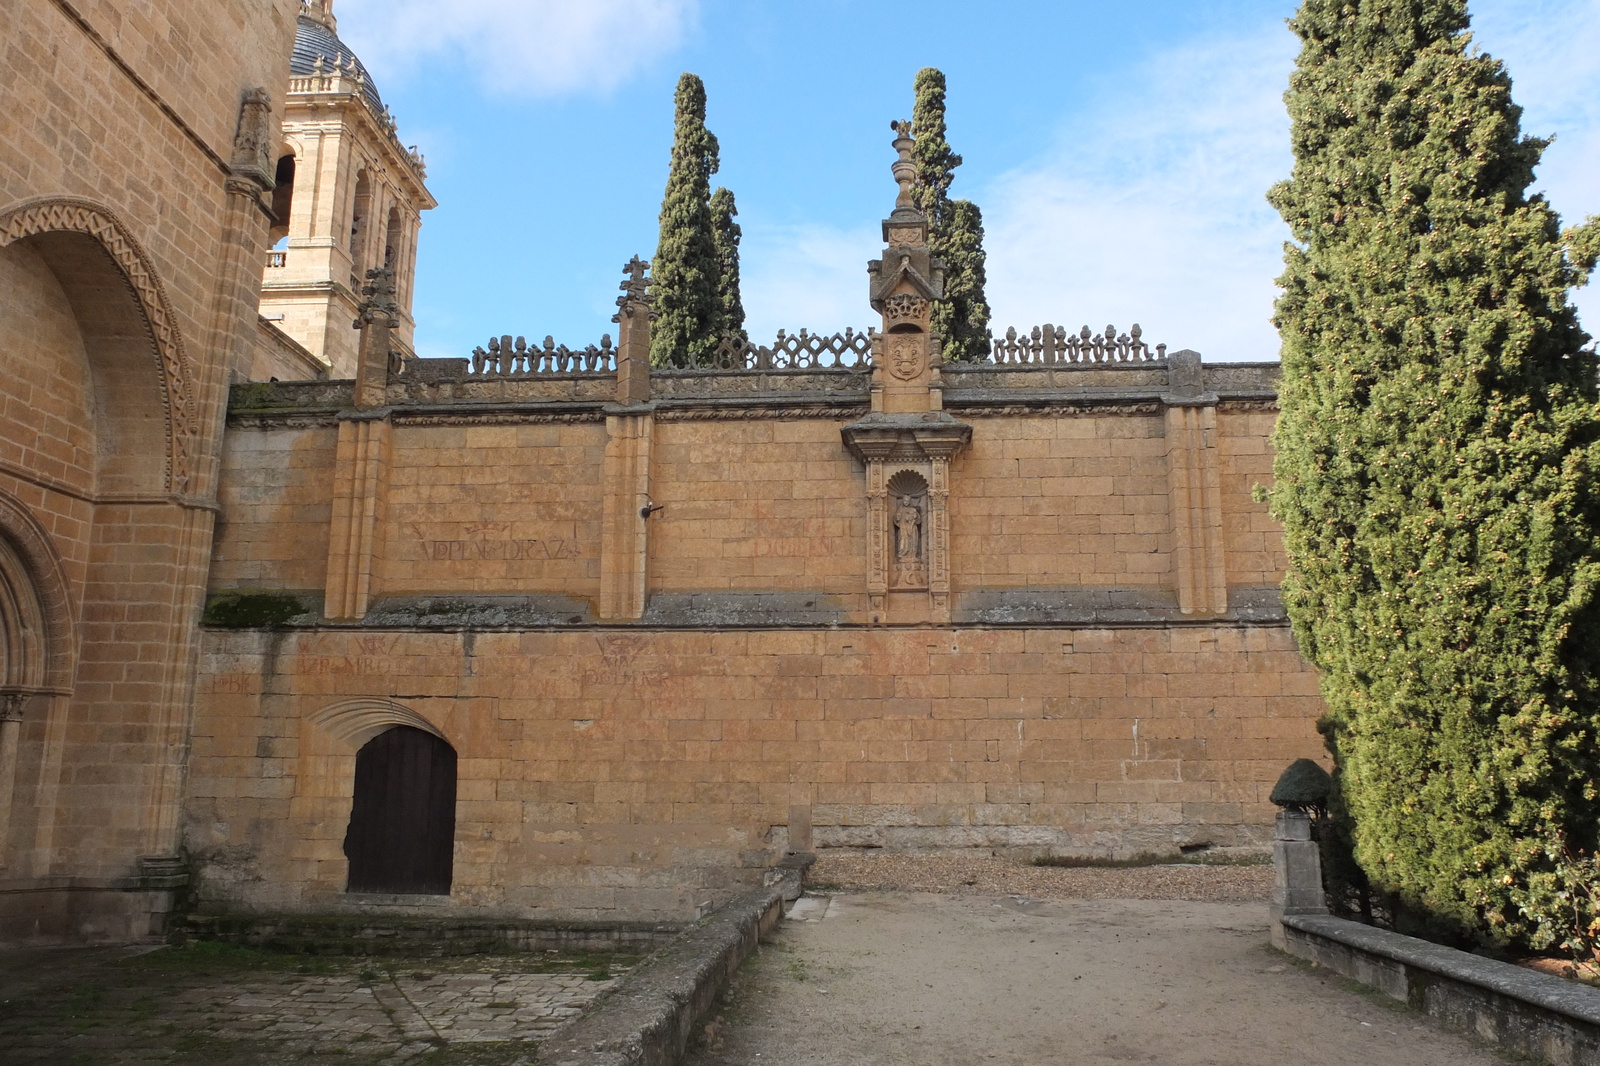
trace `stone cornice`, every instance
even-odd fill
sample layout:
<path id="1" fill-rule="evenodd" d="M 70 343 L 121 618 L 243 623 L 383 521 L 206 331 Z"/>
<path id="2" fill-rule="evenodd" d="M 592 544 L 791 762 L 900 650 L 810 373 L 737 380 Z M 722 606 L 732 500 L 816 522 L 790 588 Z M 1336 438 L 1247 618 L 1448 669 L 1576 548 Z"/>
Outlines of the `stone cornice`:
<path id="1" fill-rule="evenodd" d="M 1224 364 L 1203 367 L 1202 391 L 1187 397 L 1169 392 L 1165 368 L 1148 366 L 1108 367 L 1101 366 L 957 367 L 945 370 L 944 408 L 960 418 L 1107 416 L 1148 416 L 1173 403 L 1214 404 L 1226 411 L 1277 411 L 1277 364 Z M 496 376 L 470 373 L 467 360 L 421 360 L 436 372 L 390 379 L 387 400 L 399 422 L 411 424 L 475 424 L 592 421 L 602 417 L 601 407 L 613 398 L 613 371 Z M 870 400 L 867 375 L 850 369 L 805 371 L 671 372 L 651 375 L 655 419 L 669 422 L 808 419 L 855 421 L 866 416 Z M 348 381 L 256 384 L 236 387 L 230 404 L 230 422 L 255 425 L 311 423 L 350 404 Z"/>

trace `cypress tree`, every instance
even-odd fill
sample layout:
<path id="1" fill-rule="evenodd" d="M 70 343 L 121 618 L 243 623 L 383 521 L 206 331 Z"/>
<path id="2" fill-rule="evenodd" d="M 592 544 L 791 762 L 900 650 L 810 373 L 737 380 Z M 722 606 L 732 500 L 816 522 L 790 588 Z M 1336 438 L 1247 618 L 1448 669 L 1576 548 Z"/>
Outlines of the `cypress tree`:
<path id="1" fill-rule="evenodd" d="M 1600 648 L 1596 586 L 1600 579 L 1600 440 L 1595 360 L 1566 293 L 1584 278 L 1594 230 L 1584 230 L 1565 251 L 1551 207 L 1526 192 L 1545 142 L 1522 136 L 1502 64 L 1469 48 L 1466 0 L 1305 0 L 1290 25 L 1303 44 L 1287 95 L 1296 165 L 1269 197 L 1292 229 L 1275 320 L 1282 336 L 1282 378 L 1273 500 L 1290 560 L 1283 595 L 1303 653 L 1320 669 L 1327 712 L 1321 726 L 1337 761 L 1336 809 L 1350 816 L 1356 858 L 1374 885 L 1408 913 L 1459 934 L 1535 948 L 1594 945 L 1598 917 L 1594 856 L 1600 826 Z"/>
<path id="2" fill-rule="evenodd" d="M 942 72 L 932 67 L 920 70 L 914 78 L 915 99 L 912 116 L 913 156 L 920 175 L 912 193 L 915 206 L 929 219 L 931 253 L 947 262 L 945 299 L 935 302 L 932 314 L 932 330 L 943 338 L 946 359 L 984 359 L 991 349 L 988 332 L 989 309 L 984 292 L 985 259 L 981 213 L 971 201 L 951 201 L 948 195 L 956 167 L 961 165 L 963 157 L 953 152 L 946 138 L 945 107 L 946 81 Z"/>
<path id="3" fill-rule="evenodd" d="M 678 81 L 675 97 L 675 132 L 669 174 L 661 210 L 658 248 L 652 263 L 651 289 L 657 314 L 651 333 L 651 360 L 654 365 L 682 366 L 710 358 L 719 341 L 718 328 L 722 313 L 719 292 L 720 266 L 713 234 L 709 179 L 719 168 L 717 139 L 705 126 L 706 94 L 700 77 L 685 72 Z"/>
<path id="4" fill-rule="evenodd" d="M 748 340 L 744 327 L 745 314 L 740 291 L 739 247 L 742 229 L 734 219 L 738 214 L 733 193 L 724 187 L 718 187 L 710 198 L 712 234 L 718 265 L 718 289 L 719 311 L 718 326 L 714 334 L 719 338 L 730 333 L 742 340 Z"/>
<path id="5" fill-rule="evenodd" d="M 985 297 L 986 268 L 981 210 L 971 200 L 950 201 L 946 231 L 934 250 L 946 260 L 945 298 L 934 305 L 931 328 L 944 339 L 944 354 L 949 359 L 974 361 L 986 358 L 990 351 L 989 321 L 990 310 Z"/>
<path id="6" fill-rule="evenodd" d="M 918 182 L 912 192 L 913 203 L 927 218 L 934 233 L 938 234 L 944 227 L 949 208 L 949 190 L 954 178 L 954 170 L 962 164 L 962 157 L 953 152 L 946 138 L 945 106 L 946 84 L 943 72 L 929 66 L 915 74 L 911 136 L 915 139 L 911 157 L 918 167 Z"/>

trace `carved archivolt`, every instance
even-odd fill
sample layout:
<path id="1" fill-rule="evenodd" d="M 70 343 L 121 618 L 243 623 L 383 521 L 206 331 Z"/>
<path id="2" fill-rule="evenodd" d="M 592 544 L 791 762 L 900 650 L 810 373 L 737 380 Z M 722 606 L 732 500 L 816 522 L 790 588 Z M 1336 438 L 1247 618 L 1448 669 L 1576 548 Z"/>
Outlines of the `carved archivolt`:
<path id="1" fill-rule="evenodd" d="M 356 750 L 378 735 L 395 726 L 410 726 L 448 741 L 441 731 L 419 713 L 401 704 L 379 698 L 356 698 L 335 703 L 312 713 L 308 718 L 311 723 L 335 738 L 348 744 Z"/>
<path id="2" fill-rule="evenodd" d="M 74 634 L 76 619 L 64 572 L 47 533 L 26 506 L 0 493 L 0 610 L 5 616 L 6 664 L 2 683 L 10 690 L 69 692 L 72 683 L 76 645 Z"/>
<path id="3" fill-rule="evenodd" d="M 170 304 L 151 261 L 125 226 L 107 208 L 85 199 L 60 197 L 31 200 L 0 211 L 0 248 L 31 236 L 53 232 L 76 232 L 95 238 L 118 266 L 140 304 L 154 339 L 163 383 L 168 446 L 166 481 L 168 492 L 188 492 L 196 423 L 193 386 L 189 365 Z"/>

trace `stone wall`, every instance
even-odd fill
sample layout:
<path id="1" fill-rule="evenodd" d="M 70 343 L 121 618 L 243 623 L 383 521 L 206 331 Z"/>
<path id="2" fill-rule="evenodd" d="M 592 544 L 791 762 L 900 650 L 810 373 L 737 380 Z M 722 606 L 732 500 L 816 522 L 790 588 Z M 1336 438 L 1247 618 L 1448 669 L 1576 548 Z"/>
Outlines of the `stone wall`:
<path id="1" fill-rule="evenodd" d="M 257 341 L 256 287 L 267 224 L 255 147 L 276 137 L 271 101 L 282 98 L 297 0 L 256 3 L 159 0 L 133 6 L 101 0 L 21 0 L 6 7 L 6 47 L 0 66 L 0 353 L 4 426 L 0 433 L 0 621 L 7 652 L 0 674 L 0 939 L 147 936 L 177 880 L 181 787 L 227 384 L 248 374 Z"/>
<path id="2" fill-rule="evenodd" d="M 324 592 L 333 577 L 335 511 L 352 391 L 342 382 L 237 387 L 225 465 L 212 589 L 290 591 L 305 610 L 281 629 L 213 630 L 205 637 L 189 793 L 188 839 L 208 906 L 263 910 L 442 909 L 511 917 L 682 919 L 752 883 L 788 848 L 989 849 L 1025 856 L 1175 854 L 1181 849 L 1264 848 L 1270 840 L 1269 788 L 1287 761 L 1319 753 L 1317 679 L 1298 656 L 1275 595 L 1283 560 L 1277 532 L 1250 489 L 1269 478 L 1274 367 L 1209 367 L 1200 405 L 1172 402 L 1166 367 L 952 369 L 944 408 L 971 426 L 970 445 L 949 464 L 950 617 L 908 623 L 875 615 L 869 594 L 867 475 L 840 435 L 869 405 L 867 373 L 656 372 L 645 408 L 645 473 L 615 463 L 618 433 L 642 439 L 605 406 L 609 374 L 553 374 L 491 381 L 464 368 L 415 367 L 390 383 L 371 461 L 370 522 L 365 608 L 342 618 Z M 410 722 L 446 738 L 460 757 L 453 891 L 450 898 L 346 896 L 343 850 L 357 749 L 378 729 Z M 642 540 L 644 601 L 634 617 L 606 616 L 600 590 Z"/>

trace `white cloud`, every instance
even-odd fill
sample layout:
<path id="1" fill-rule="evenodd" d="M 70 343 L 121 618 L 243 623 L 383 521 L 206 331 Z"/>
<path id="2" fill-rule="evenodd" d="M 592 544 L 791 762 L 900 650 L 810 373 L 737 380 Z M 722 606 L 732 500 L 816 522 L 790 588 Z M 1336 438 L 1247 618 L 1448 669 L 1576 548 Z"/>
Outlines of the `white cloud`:
<path id="1" fill-rule="evenodd" d="M 757 219 L 742 219 L 741 268 L 741 294 L 747 313 L 746 329 L 753 341 L 769 345 L 780 327 L 793 335 L 803 327 L 814 333 L 834 334 L 850 326 L 861 331 L 876 323 L 867 301 L 866 261 L 882 253 L 881 234 L 875 224 L 847 230 L 817 225 L 784 226 L 768 225 Z"/>
<path id="2" fill-rule="evenodd" d="M 1265 199 L 1266 191 L 1290 172 L 1288 121 L 1281 101 L 1299 42 L 1277 21 L 1252 34 L 1204 39 L 1153 56 L 1065 122 L 1052 148 L 972 194 L 985 209 L 990 299 L 995 333 L 1050 322 L 1068 327 L 1142 324 L 1147 340 L 1200 350 L 1211 361 L 1275 360 L 1279 341 L 1270 321 L 1287 229 Z M 1538 185 L 1570 222 L 1600 208 L 1600 30 L 1600 9 L 1590 0 L 1481 0 L 1473 5 L 1478 44 L 1508 63 L 1528 133 L 1558 135 L 1540 167 Z M 753 337 L 764 338 L 781 326 L 832 330 L 864 321 L 862 262 L 880 251 L 875 229 L 769 228 L 746 222 L 745 297 Z M 1600 333 L 1599 281 L 1576 295 L 1595 333 Z M 771 310 L 782 310 L 784 321 L 766 321 Z"/>
<path id="3" fill-rule="evenodd" d="M 970 195 L 985 209 L 988 286 L 996 335 L 1013 325 L 1024 331 L 1047 321 L 1072 328 L 1142 325 L 1148 342 L 1195 348 L 1214 361 L 1275 359 L 1278 337 L 1268 321 L 1287 230 L 1264 199 L 1265 190 L 1289 172 L 1288 123 L 1280 100 L 1294 56 L 1295 40 L 1279 23 L 1253 37 L 1210 41 L 1154 56 L 1079 116 L 1066 121 L 1054 148 Z M 876 225 L 847 230 L 818 226 L 771 227 L 746 219 L 743 290 L 752 337 L 759 340 L 802 323 L 817 332 L 868 323 L 864 261 L 882 252 Z"/>
<path id="4" fill-rule="evenodd" d="M 340 33 L 373 72 L 376 82 L 406 77 L 425 62 L 446 61 L 469 67 L 483 86 L 493 93 L 516 96 L 553 96 L 578 91 L 608 91 L 628 78 L 641 64 L 674 48 L 697 9 L 697 0 L 339 0 Z"/>
<path id="5" fill-rule="evenodd" d="M 1275 359 L 1278 339 L 1269 322 L 1287 229 L 1264 199 L 1265 190 L 1289 173 L 1288 125 L 1281 101 L 1296 42 L 1280 24 L 1251 36 L 1205 40 L 1151 58 L 1085 115 L 1069 119 L 1054 149 L 995 182 L 979 196 L 986 210 L 989 292 L 997 335 L 1009 324 L 1023 330 L 1046 321 L 1070 327 L 1142 324 L 1148 342 L 1198 349 L 1211 361 Z"/>

